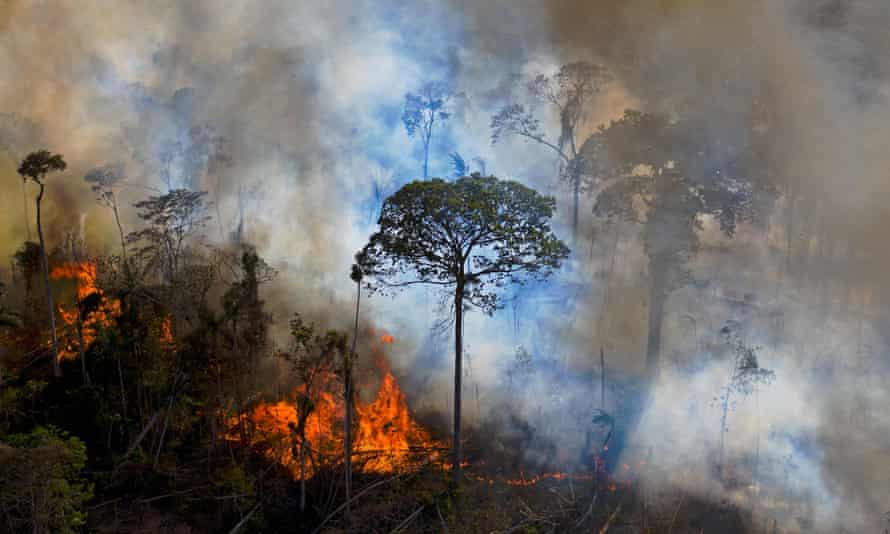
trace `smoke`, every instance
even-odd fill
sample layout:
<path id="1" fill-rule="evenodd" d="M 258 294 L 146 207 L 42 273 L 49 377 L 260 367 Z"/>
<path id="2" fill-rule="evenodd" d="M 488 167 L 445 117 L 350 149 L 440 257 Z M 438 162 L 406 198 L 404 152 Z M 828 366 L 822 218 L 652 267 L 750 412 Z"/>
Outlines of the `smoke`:
<path id="1" fill-rule="evenodd" d="M 890 506 L 886 403 L 881 377 L 886 371 L 886 253 L 882 238 L 887 214 L 890 42 L 885 35 L 890 9 L 880 0 L 714 2 L 706 0 L 507 2 L 432 1 L 384 4 L 366 1 L 229 3 L 195 2 L 5 2 L 0 9 L 0 138 L 7 149 L 0 166 L 0 251 L 9 256 L 25 238 L 21 184 L 14 165 L 28 150 L 45 147 L 65 155 L 70 171 L 51 178 L 43 213 L 52 246 L 75 227 L 93 251 L 115 251 L 115 229 L 109 211 L 96 203 L 82 176 L 96 165 L 122 161 L 128 174 L 119 199 L 124 207 L 168 185 L 208 190 L 215 206 L 207 233 L 212 242 L 225 243 L 243 216 L 244 235 L 281 274 L 265 297 L 281 323 L 295 309 L 340 327 L 349 325 L 354 287 L 347 277 L 352 256 L 371 232 L 381 199 L 421 173 L 421 150 L 399 121 L 405 93 L 430 80 L 446 80 L 454 87 L 453 116 L 434 133 L 430 174 L 451 175 L 448 152 L 483 161 L 489 173 L 526 182 L 559 198 L 559 234 L 568 237 L 570 196 L 557 182 L 554 157 L 542 147 L 513 139 L 490 145 L 490 113 L 519 94 L 515 81 L 578 59 L 607 64 L 616 76 L 586 119 L 584 136 L 629 107 L 693 117 L 726 146 L 745 144 L 754 100 L 771 109 L 777 142 L 768 151 L 771 179 L 783 194 L 766 229 L 745 227 L 730 241 L 706 225 L 691 271 L 699 284 L 676 290 L 668 300 L 663 343 L 665 364 L 635 442 L 649 444 L 661 472 L 648 475 L 653 486 L 678 486 L 706 498 L 727 498 L 749 507 L 752 489 L 725 488 L 709 468 L 719 437 L 719 409 L 710 401 L 726 384 L 729 363 L 716 338 L 725 320 L 739 321 L 746 343 L 759 348 L 760 364 L 776 372 L 776 382 L 737 402 L 726 437 L 727 459 L 747 470 L 739 476 L 767 495 L 786 527 L 805 514 L 821 528 L 873 528 Z M 554 282 L 510 293 L 507 307 L 490 319 L 473 312 L 467 320 L 469 420 L 488 421 L 506 406 L 560 452 L 541 461 L 541 446 L 528 445 L 536 461 L 571 462 L 580 455 L 592 411 L 598 406 L 599 350 L 605 348 L 608 387 L 606 409 L 621 414 L 621 400 L 644 369 L 648 266 L 637 226 L 594 221 L 587 198 L 574 263 Z M 448 337 L 427 335 L 437 315 L 435 294 L 416 291 L 392 300 L 372 299 L 362 310 L 367 321 L 399 338 L 390 353 L 397 373 L 408 379 L 418 409 L 449 411 L 451 371 Z M 125 231 L 139 227 L 133 209 L 122 209 Z M 214 141 L 195 136 L 206 127 Z M 213 159 L 221 150 L 231 163 Z"/>

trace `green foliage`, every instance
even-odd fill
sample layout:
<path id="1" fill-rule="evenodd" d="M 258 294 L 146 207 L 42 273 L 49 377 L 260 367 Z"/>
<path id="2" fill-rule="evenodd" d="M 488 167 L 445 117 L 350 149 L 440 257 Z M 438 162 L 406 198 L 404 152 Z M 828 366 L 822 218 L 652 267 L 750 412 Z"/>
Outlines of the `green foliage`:
<path id="1" fill-rule="evenodd" d="M 380 227 L 357 257 L 363 272 L 373 278 L 366 285 L 372 292 L 421 283 L 442 286 L 462 285 L 467 300 L 489 314 L 499 308 L 498 290 L 509 283 L 522 283 L 530 279 L 544 279 L 560 266 L 569 253 L 568 247 L 551 232 L 550 220 L 555 209 L 555 200 L 517 182 L 473 175 L 452 182 L 436 179 L 407 184 L 385 201 L 379 221 Z"/>
<path id="2" fill-rule="evenodd" d="M 79 475 L 86 464 L 87 454 L 86 447 L 80 440 L 52 427 L 38 427 L 28 433 L 9 436 L 7 445 L 0 443 L 0 513 L 7 527 L 14 531 L 29 530 L 42 533 L 68 533 L 78 531 L 87 521 L 82 505 L 92 497 L 92 487 Z"/>

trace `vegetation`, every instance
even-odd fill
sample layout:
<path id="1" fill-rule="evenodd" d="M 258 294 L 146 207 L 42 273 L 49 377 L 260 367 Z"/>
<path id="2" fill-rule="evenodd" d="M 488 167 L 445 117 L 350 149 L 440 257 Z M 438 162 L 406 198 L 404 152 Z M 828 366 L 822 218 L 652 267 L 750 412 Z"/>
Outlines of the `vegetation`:
<path id="1" fill-rule="evenodd" d="M 592 124 L 595 99 L 616 77 L 606 66 L 581 60 L 518 83 L 517 99 L 499 99 L 484 134 L 500 144 L 510 137 L 549 149 L 559 162 L 558 177 L 570 190 L 572 249 L 580 247 L 582 212 L 591 219 L 591 255 L 603 228 L 615 230 L 608 272 L 591 272 L 580 258 L 562 273 L 571 249 L 558 237 L 557 199 L 520 181 L 484 175 L 487 162 L 449 151 L 453 172 L 449 179 L 429 177 L 431 151 L 452 115 L 452 88 L 444 82 L 426 83 L 389 118 L 422 145 L 422 179 L 410 181 L 386 168 L 388 187 L 374 183 L 373 201 L 383 209 L 351 268 L 323 274 L 354 291 L 354 305 L 334 290 L 327 305 L 284 283 L 245 229 L 256 191 L 239 188 L 233 224 L 224 225 L 220 176 L 234 167 L 231 145 L 210 123 L 178 128 L 132 156 L 164 186 L 130 204 L 121 193 L 134 171 L 123 163 L 91 164 L 71 189 L 88 187 L 113 223 L 119 247 L 81 246 L 44 223 L 48 188 L 50 176 L 67 171 L 64 156 L 42 149 L 23 156 L 17 170 L 25 185 L 36 186 L 36 243 L 31 241 L 27 208 L 24 237 L 11 260 L 10 282 L 0 282 L 0 532 L 390 532 L 607 532 L 621 523 L 646 532 L 739 532 L 755 519 L 725 496 L 761 496 L 740 486 L 758 487 L 759 433 L 755 459 L 733 455 L 731 427 L 746 399 L 768 389 L 777 374 L 762 366 L 762 350 L 744 341 L 742 320 L 701 334 L 693 316 L 692 350 L 667 351 L 672 294 L 693 301 L 710 282 L 697 279 L 694 269 L 710 238 L 716 251 L 744 231 L 770 236 L 765 226 L 780 197 L 795 211 L 792 189 L 776 190 L 766 150 L 775 132 L 758 125 L 738 143 L 721 142 L 694 113 L 630 109 L 605 124 Z M 637 453 L 649 443 L 630 442 L 665 372 L 694 367 L 671 387 L 704 370 L 714 373 L 705 394 L 716 410 L 701 448 L 718 503 L 681 491 L 655 513 L 645 477 L 670 477 Z M 416 285 L 434 287 L 442 297 L 443 323 L 453 335 L 454 365 L 451 435 L 438 407 L 415 410 L 412 397 L 432 385 L 438 351 L 426 346 L 415 351 L 417 372 L 403 392 L 385 347 L 398 342 L 368 309 L 362 293 L 391 295 Z M 517 338 L 490 370 L 504 386 L 481 395 L 470 369 L 475 346 L 468 348 L 466 325 L 471 309 L 492 316 L 510 304 Z M 553 337 L 565 334 L 587 341 L 591 324 L 574 299 L 609 292 L 619 244 L 637 253 L 643 265 L 625 269 L 627 303 L 603 298 L 596 330 L 599 352 L 573 344 L 570 354 L 558 354 Z M 640 370 L 607 370 L 602 317 L 631 307 L 616 335 L 639 338 Z M 526 302 L 555 313 L 553 332 L 521 338 L 521 290 L 537 298 Z M 0 132 L 0 145 L 18 159 L 17 139 L 38 137 L 23 123 Z M 193 90 L 181 89 L 172 98 L 180 112 L 191 105 Z M 745 316 L 753 298 L 725 304 L 732 314 Z M 794 256 L 791 238 L 786 236 L 787 270 Z M 474 399 L 476 419 L 467 425 L 467 409 Z M 752 465 L 750 479 L 729 476 Z M 219 239 L 206 235 L 215 215 Z M 410 320 L 410 308 L 392 321 Z M 811 242 L 797 252 L 807 260 Z M 830 241 L 821 233 L 813 249 Z"/>
<path id="2" fill-rule="evenodd" d="M 357 256 L 363 273 L 375 279 L 367 284 L 370 289 L 398 288 L 416 284 L 434 285 L 453 291 L 451 299 L 454 315 L 455 363 L 453 426 L 453 470 L 455 483 L 460 482 L 462 457 L 461 426 L 463 315 L 466 306 L 473 305 L 489 315 L 500 307 L 499 292 L 505 285 L 524 282 L 528 278 L 543 280 L 557 269 L 570 250 L 551 232 L 549 223 L 556 202 L 519 183 L 474 175 L 461 178 L 452 183 L 437 179 L 426 182 L 414 182 L 405 186 L 386 201 L 378 223 L 380 228 Z"/>

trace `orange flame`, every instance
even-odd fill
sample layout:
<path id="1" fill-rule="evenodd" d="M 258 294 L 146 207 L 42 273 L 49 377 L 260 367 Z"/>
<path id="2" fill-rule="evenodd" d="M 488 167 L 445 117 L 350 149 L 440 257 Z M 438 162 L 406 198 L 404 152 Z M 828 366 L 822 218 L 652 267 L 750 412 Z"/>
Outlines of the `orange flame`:
<path id="1" fill-rule="evenodd" d="M 88 261 L 76 263 L 67 263 L 54 267 L 50 274 L 51 278 L 55 280 L 66 279 L 74 280 L 77 285 L 77 302 L 79 303 L 94 295 L 98 296 L 98 305 L 88 313 L 78 326 L 80 313 L 77 305 L 69 309 L 60 304 L 59 311 L 63 321 L 68 327 L 60 340 L 59 359 L 76 357 L 81 349 L 85 350 L 94 342 L 99 329 L 110 325 L 113 318 L 120 314 L 120 301 L 116 299 L 108 299 L 96 284 L 97 276 L 96 263 Z"/>
<path id="2" fill-rule="evenodd" d="M 382 376 L 374 400 L 366 403 L 357 398 L 355 406 L 356 426 L 353 439 L 353 457 L 357 468 L 366 472 L 385 473 L 408 467 L 417 459 L 417 451 L 429 459 L 437 458 L 441 444 L 433 440 L 428 432 L 414 420 L 410 413 L 405 396 L 383 358 L 378 358 L 377 366 Z M 345 404 L 338 378 L 332 371 L 322 376 L 323 382 L 314 398 L 313 410 L 305 420 L 305 440 L 314 453 L 305 466 L 304 476 L 309 478 L 317 471 L 314 462 L 339 460 L 343 455 Z M 280 401 L 275 403 L 261 403 L 247 416 L 247 420 L 254 425 L 255 435 L 269 444 L 266 454 L 290 469 L 296 479 L 300 477 L 299 438 L 296 433 L 299 415 L 296 401 Z M 296 399 L 305 392 L 300 386 L 289 397 Z M 237 439 L 232 431 L 227 439 Z"/>

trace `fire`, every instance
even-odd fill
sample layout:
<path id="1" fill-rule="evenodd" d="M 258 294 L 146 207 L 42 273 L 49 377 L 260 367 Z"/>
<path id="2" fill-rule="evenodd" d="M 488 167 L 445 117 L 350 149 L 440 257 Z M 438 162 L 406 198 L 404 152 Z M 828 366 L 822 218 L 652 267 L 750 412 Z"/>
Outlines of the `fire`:
<path id="1" fill-rule="evenodd" d="M 377 364 L 383 375 L 375 400 L 369 404 L 357 403 L 355 408 L 359 426 L 356 433 L 354 450 L 358 455 L 363 453 L 371 458 L 365 466 L 365 470 L 373 472 L 390 472 L 410 462 L 411 447 L 433 447 L 437 445 L 426 430 L 421 427 L 410 415 L 405 397 L 400 389 L 397 381 L 381 357 Z"/>
<path id="2" fill-rule="evenodd" d="M 356 398 L 355 413 L 356 425 L 353 438 L 353 458 L 356 469 L 374 473 L 387 473 L 411 466 L 419 455 L 431 460 L 438 457 L 438 450 L 444 446 L 435 441 L 425 429 L 413 419 L 397 380 L 381 357 L 376 360 L 380 381 L 373 400 L 368 403 Z M 322 384 L 315 389 L 313 409 L 305 423 L 305 434 L 308 448 L 314 453 L 306 462 L 304 476 L 308 478 L 314 474 L 317 465 L 322 461 L 335 462 L 343 458 L 345 405 L 339 376 L 327 371 L 322 377 Z M 297 400 L 305 391 L 301 386 L 291 393 L 288 400 L 257 405 L 247 417 L 254 426 L 255 434 L 269 444 L 266 454 L 290 469 L 295 478 L 299 478 L 301 467 L 298 454 L 299 449 Z M 394 337 L 387 335 L 380 339 L 386 343 L 394 343 Z M 236 439 L 232 431 L 228 439 Z"/>
<path id="3" fill-rule="evenodd" d="M 116 299 L 108 299 L 102 291 L 96 284 L 97 277 L 96 264 L 90 261 L 75 263 L 67 263 L 54 267 L 49 275 L 53 280 L 68 279 L 74 280 L 77 285 L 77 303 L 82 303 L 95 298 L 95 302 L 81 322 L 80 311 L 77 304 L 69 309 L 59 304 L 59 313 L 64 323 L 69 327 L 63 337 L 60 344 L 59 358 L 75 358 L 81 349 L 86 350 L 94 341 L 99 329 L 110 325 L 113 318 L 120 314 L 120 302 Z"/>
<path id="4" fill-rule="evenodd" d="M 163 347 L 168 350 L 172 350 L 175 349 L 175 345 L 171 322 L 171 318 L 168 316 L 162 320 L 160 328 L 160 340 Z"/>

